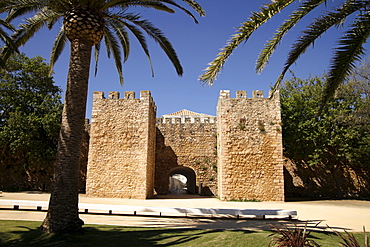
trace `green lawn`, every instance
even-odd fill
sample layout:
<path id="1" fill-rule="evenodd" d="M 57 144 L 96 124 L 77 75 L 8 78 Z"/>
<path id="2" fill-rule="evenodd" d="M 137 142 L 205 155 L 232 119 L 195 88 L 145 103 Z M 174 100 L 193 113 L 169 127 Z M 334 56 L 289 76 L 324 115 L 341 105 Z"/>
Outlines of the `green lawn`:
<path id="1" fill-rule="evenodd" d="M 240 230 L 236 231 L 226 230 L 198 230 L 176 229 L 152 228 L 141 228 L 117 226 L 97 225 L 85 225 L 82 233 L 57 235 L 41 233 L 38 228 L 42 222 L 20 221 L 0 221 L 0 246 L 137 246 L 220 246 L 249 246 L 253 247 L 268 246 L 271 238 L 269 235 L 273 232 L 261 231 L 248 231 Z M 315 233 L 310 237 L 322 246 L 339 246 L 339 238 L 333 234 Z M 355 233 L 356 237 L 363 243 L 363 233 Z"/>

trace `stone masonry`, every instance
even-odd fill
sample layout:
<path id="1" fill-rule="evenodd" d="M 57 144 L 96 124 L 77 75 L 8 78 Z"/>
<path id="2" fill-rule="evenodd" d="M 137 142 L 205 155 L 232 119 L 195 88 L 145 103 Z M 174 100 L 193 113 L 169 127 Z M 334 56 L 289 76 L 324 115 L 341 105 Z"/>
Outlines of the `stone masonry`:
<path id="1" fill-rule="evenodd" d="M 220 94 L 217 110 L 217 117 L 184 110 L 163 116 L 156 120 L 156 107 L 149 91 L 140 91 L 140 99 L 135 99 L 134 92 L 126 92 L 121 100 L 118 92 L 110 92 L 107 100 L 102 92 L 95 92 L 94 96 L 87 175 L 86 192 L 88 196 L 132 198 L 145 199 L 157 194 L 169 194 L 169 177 L 175 174 L 183 174 L 187 179 L 187 192 L 205 195 L 218 195 L 221 200 L 245 200 L 284 201 L 284 190 L 280 104 L 278 94 L 271 98 L 263 98 L 263 91 L 254 91 L 251 99 L 245 91 L 238 91 L 236 98 L 230 98 L 230 92 L 223 90 Z"/>
<path id="2" fill-rule="evenodd" d="M 125 92 L 124 98 L 120 99 L 118 92 L 110 92 L 107 100 L 102 92 L 94 92 L 92 117 L 86 187 L 86 194 L 89 196 L 112 197 L 144 199 L 153 196 L 154 188 L 155 142 L 155 125 L 156 107 L 149 91 L 140 91 L 140 99 L 135 99 L 135 92 Z"/>
<path id="3" fill-rule="evenodd" d="M 80 162 L 79 191 L 90 196 L 134 198 L 146 199 L 156 194 L 181 193 L 196 193 L 202 195 L 215 195 L 224 200 L 283 200 L 290 197 L 329 198 L 370 198 L 370 172 L 368 168 L 348 165 L 332 168 L 321 164 L 309 165 L 284 158 L 282 170 L 280 111 L 278 94 L 271 98 L 265 98 L 262 91 L 254 91 L 248 99 L 246 91 L 236 91 L 236 98 L 230 98 L 230 91 L 221 91 L 218 104 L 217 117 L 183 110 L 156 118 L 156 108 L 149 91 L 141 91 L 139 99 L 135 98 L 134 92 L 125 92 L 121 100 L 118 92 L 112 92 L 105 98 L 103 92 L 95 92 L 93 107 L 92 125 L 87 120 Z M 40 169 L 36 167 L 32 172 L 26 171 L 22 165 L 2 163 L 0 167 L 0 190 L 6 191 L 23 190 L 37 190 L 50 191 L 52 182 L 53 172 L 52 166 Z"/>
<path id="4" fill-rule="evenodd" d="M 217 156 L 216 121 L 216 117 L 183 110 L 178 112 L 162 116 L 162 118 L 157 119 L 157 133 L 155 189 L 158 194 L 168 194 L 169 181 L 168 176 L 172 173 L 174 174 L 178 172 L 181 174 L 181 167 L 189 168 L 195 172 L 188 175 L 188 180 L 190 179 L 193 184 L 188 184 L 188 191 L 205 195 L 212 195 L 217 194 Z M 195 179 L 191 179 L 192 174 Z"/>
<path id="5" fill-rule="evenodd" d="M 277 91 L 273 96 L 265 99 L 262 91 L 253 91 L 252 98 L 247 98 L 247 91 L 237 91 L 236 98 L 230 98 L 230 90 L 223 90 L 220 94 L 217 109 L 218 163 L 218 195 L 221 200 L 250 200 L 273 201 L 284 201 L 284 195 L 283 159 L 282 146 L 281 120 L 279 95 Z"/>

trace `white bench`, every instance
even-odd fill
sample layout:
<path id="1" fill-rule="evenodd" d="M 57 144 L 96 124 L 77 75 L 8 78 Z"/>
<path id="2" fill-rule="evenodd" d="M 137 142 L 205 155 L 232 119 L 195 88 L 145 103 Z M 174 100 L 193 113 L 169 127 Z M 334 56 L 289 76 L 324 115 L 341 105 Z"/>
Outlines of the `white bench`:
<path id="1" fill-rule="evenodd" d="M 100 213 L 117 214 L 140 215 L 163 216 L 178 216 L 187 217 L 191 216 L 198 217 L 234 217 L 238 218 L 242 217 L 249 218 L 259 218 L 264 219 L 268 216 L 277 217 L 282 217 L 291 219 L 292 217 L 297 216 L 297 211 L 293 210 L 271 209 L 231 209 L 209 208 L 182 208 L 160 207 L 137 206 L 121 205 L 92 204 L 88 203 L 79 203 L 79 207 L 80 213 Z M 0 206 L 6 206 L 11 207 L 14 209 L 20 209 L 35 208 L 39 211 L 48 207 L 48 202 L 44 201 L 11 200 L 0 199 Z"/>

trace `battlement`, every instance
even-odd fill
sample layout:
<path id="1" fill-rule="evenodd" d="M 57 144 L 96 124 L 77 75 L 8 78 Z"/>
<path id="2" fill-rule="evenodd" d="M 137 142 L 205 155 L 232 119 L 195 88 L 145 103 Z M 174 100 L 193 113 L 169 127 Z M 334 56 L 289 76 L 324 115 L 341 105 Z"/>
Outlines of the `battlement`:
<path id="1" fill-rule="evenodd" d="M 136 99 L 135 96 L 135 92 L 133 91 L 125 91 L 124 93 L 124 97 L 122 98 L 121 99 L 130 100 Z M 104 92 L 99 91 L 95 91 L 93 95 L 93 100 L 106 99 L 104 94 Z M 107 99 L 120 99 L 120 95 L 120 93 L 115 91 L 112 91 L 108 93 L 108 97 Z M 140 100 L 151 98 L 151 92 L 149 91 L 140 91 Z"/>
<path id="2" fill-rule="evenodd" d="M 243 90 L 238 90 L 240 91 L 236 91 L 236 95 L 235 98 L 238 99 L 246 99 L 248 98 L 247 91 Z M 253 91 L 252 92 L 252 99 L 263 98 L 264 98 L 264 91 L 262 90 L 255 90 Z M 226 99 L 230 98 L 230 90 L 220 90 L 219 100 L 220 99 Z M 270 97 L 273 96 L 273 98 L 278 97 L 279 93 L 278 91 L 273 92 L 275 91 L 270 90 L 269 93 L 268 98 L 272 98 Z"/>
<path id="3" fill-rule="evenodd" d="M 156 118 L 157 124 L 175 124 L 194 123 L 216 123 L 217 121 L 217 117 L 211 116 L 213 117 L 195 117 L 191 116 L 185 117 L 186 116 L 182 116 L 180 117 L 168 117 Z"/>
<path id="4" fill-rule="evenodd" d="M 164 115 L 160 118 L 157 118 L 157 124 L 176 124 L 195 123 L 216 123 L 218 117 L 206 114 L 193 112 L 185 109 L 180 111 L 173 113 Z"/>
<path id="5" fill-rule="evenodd" d="M 92 117 L 91 121 L 93 122 L 96 121 L 98 115 L 99 115 L 103 112 L 111 114 L 118 114 L 118 112 L 122 112 L 119 114 L 126 114 L 127 109 L 131 109 L 132 112 L 139 111 L 139 109 L 147 109 L 147 107 L 153 108 L 156 113 L 156 106 L 152 97 L 150 91 L 140 91 L 140 97 L 137 99 L 134 91 L 125 91 L 123 94 L 123 98 L 120 98 L 120 93 L 116 91 L 109 92 L 106 98 L 104 92 L 100 91 L 95 91 L 93 94 L 93 98 Z M 135 114 L 131 117 L 135 118 Z"/>

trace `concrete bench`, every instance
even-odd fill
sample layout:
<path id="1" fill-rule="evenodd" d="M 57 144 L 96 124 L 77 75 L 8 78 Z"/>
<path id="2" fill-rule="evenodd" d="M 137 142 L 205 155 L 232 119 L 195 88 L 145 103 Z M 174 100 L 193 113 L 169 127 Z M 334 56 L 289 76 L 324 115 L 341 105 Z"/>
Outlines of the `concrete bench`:
<path id="1" fill-rule="evenodd" d="M 274 217 L 287 218 L 291 219 L 297 215 L 297 211 L 292 210 L 272 209 L 231 209 L 209 208 L 182 208 L 160 207 L 137 206 L 121 205 L 92 204 L 88 203 L 79 203 L 79 209 L 80 213 L 100 213 L 115 214 L 138 215 L 160 216 L 203 217 L 225 217 L 248 218 L 257 218 L 264 219 L 267 217 Z M 14 209 L 29 209 L 36 208 L 36 210 L 42 210 L 42 208 L 47 209 L 49 203 L 45 201 L 10 200 L 0 200 L 0 206 L 7 206 Z"/>
<path id="2" fill-rule="evenodd" d="M 0 207 L 3 206 L 11 207 L 14 209 L 33 209 L 42 210 L 43 206 L 45 210 L 46 207 L 47 208 L 49 203 L 46 201 L 37 201 L 19 200 L 10 200 L 0 199 Z"/>

